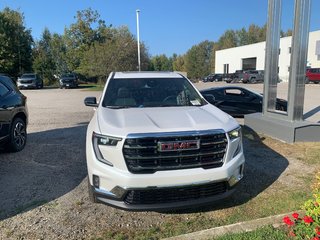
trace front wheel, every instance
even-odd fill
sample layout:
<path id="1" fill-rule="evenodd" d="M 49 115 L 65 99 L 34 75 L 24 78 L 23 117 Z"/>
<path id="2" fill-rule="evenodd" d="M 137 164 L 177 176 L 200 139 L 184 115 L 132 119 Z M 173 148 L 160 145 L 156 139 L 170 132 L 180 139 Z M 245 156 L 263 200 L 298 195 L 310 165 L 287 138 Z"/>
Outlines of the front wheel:
<path id="1" fill-rule="evenodd" d="M 9 147 L 11 151 L 16 152 L 20 151 L 25 147 L 27 138 L 26 122 L 23 119 L 19 118 L 15 118 L 13 122 L 10 130 L 9 141 Z"/>
<path id="2" fill-rule="evenodd" d="M 307 77 L 306 76 L 305 83 L 305 84 L 309 84 L 310 82 L 309 78 Z"/>

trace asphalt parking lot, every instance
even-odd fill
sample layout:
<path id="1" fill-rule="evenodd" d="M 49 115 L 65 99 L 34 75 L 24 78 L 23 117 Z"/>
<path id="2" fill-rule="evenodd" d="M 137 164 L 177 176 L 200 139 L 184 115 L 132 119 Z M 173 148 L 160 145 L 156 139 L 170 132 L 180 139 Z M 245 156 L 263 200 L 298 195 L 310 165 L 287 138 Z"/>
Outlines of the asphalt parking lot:
<path id="1" fill-rule="evenodd" d="M 85 139 L 86 127 L 93 114 L 93 108 L 84 106 L 83 101 L 86 96 L 95 96 L 99 98 L 101 92 L 87 91 L 80 89 L 45 89 L 41 90 L 26 90 L 22 91 L 27 97 L 29 113 L 28 142 L 24 150 L 14 154 L 0 152 L 0 230 L 0 239 L 16 239 L 22 236 L 26 239 L 86 239 L 96 235 L 95 233 L 104 228 L 132 227 L 141 228 L 146 228 L 177 217 L 172 214 L 149 212 L 133 213 L 115 209 L 104 205 L 89 203 L 87 195 L 87 174 L 85 156 Z M 266 157 L 256 160 L 257 152 L 253 150 L 246 154 L 247 165 L 246 170 L 246 179 L 251 178 L 258 179 L 254 186 L 248 181 L 237 194 L 235 205 L 239 205 L 249 200 L 263 191 L 280 177 L 289 164 L 287 160 L 267 147 L 258 153 Z M 306 88 L 305 112 L 319 108 L 320 98 L 320 85 L 310 84 Z M 259 84 L 240 85 L 262 93 L 263 84 Z M 214 86 L 221 86 L 223 83 L 199 83 L 195 85 L 200 89 Z M 279 88 L 279 96 L 284 98 L 287 84 L 283 83 Z M 319 112 L 309 118 L 310 121 L 320 122 Z M 278 160 L 276 169 L 271 167 L 270 161 Z M 177 218 L 182 219 L 191 217 L 187 214 Z M 245 143 L 245 148 L 250 148 L 250 144 Z M 302 166 L 296 166 L 297 171 Z M 261 165 L 256 165 L 257 160 Z M 240 123 L 244 120 L 239 118 Z"/>

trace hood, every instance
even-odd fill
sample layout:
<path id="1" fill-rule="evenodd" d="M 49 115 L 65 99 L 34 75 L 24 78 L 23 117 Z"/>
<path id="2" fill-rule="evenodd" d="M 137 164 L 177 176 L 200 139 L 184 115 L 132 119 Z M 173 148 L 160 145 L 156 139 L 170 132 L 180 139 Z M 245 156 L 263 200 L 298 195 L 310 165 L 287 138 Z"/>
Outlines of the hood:
<path id="1" fill-rule="evenodd" d="M 226 131 L 230 131 L 238 126 L 238 123 L 231 117 L 217 108 L 209 104 L 201 107 L 172 107 L 150 108 L 138 108 L 116 109 L 110 109 L 102 107 L 98 108 L 97 113 L 97 117 L 99 129 L 102 134 L 123 137 L 130 133 L 146 133 L 167 132 L 188 131 L 201 130 L 222 129 Z"/>

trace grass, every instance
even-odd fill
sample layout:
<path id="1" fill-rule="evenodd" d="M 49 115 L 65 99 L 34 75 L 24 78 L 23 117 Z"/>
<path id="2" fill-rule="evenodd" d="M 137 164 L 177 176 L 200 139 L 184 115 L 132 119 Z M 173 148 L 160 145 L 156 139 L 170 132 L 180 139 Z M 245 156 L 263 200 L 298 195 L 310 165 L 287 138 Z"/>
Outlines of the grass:
<path id="1" fill-rule="evenodd" d="M 104 84 L 102 84 L 96 83 L 98 84 L 92 83 L 89 83 L 85 84 L 80 84 L 78 87 L 83 89 L 85 91 L 102 91 L 104 87 Z"/>
<path id="2" fill-rule="evenodd" d="M 214 238 L 211 239 L 213 240 L 276 240 L 274 239 L 281 240 L 287 240 L 288 238 L 287 233 L 282 229 L 276 229 L 271 226 L 265 226 L 267 227 L 260 228 L 254 231 L 234 234 L 228 234 L 220 237 Z"/>

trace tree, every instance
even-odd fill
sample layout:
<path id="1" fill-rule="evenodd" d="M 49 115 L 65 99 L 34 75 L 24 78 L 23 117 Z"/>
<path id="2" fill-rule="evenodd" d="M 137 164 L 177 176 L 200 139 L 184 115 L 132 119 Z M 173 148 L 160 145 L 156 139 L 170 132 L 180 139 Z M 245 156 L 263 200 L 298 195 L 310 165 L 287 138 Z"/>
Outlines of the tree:
<path id="1" fill-rule="evenodd" d="M 206 40 L 197 45 L 195 45 L 186 53 L 185 60 L 185 66 L 188 73 L 188 77 L 196 79 L 203 77 L 209 74 L 210 72 L 210 65 L 212 53 L 212 51 L 214 43 Z"/>
<path id="2" fill-rule="evenodd" d="M 54 79 L 54 75 L 56 72 L 56 65 L 53 57 L 51 44 L 52 46 L 52 36 L 50 32 L 46 27 L 43 32 L 41 40 L 37 42 L 34 49 L 33 50 L 34 61 L 33 62 L 33 67 L 34 71 L 40 75 L 45 81 L 45 84 L 49 84 L 53 83 Z"/>
<path id="3" fill-rule="evenodd" d="M 173 70 L 175 71 L 186 72 L 185 61 L 185 55 L 178 55 L 180 56 L 176 56 L 173 61 Z"/>
<path id="4" fill-rule="evenodd" d="M 32 67 L 32 48 L 33 40 L 31 34 L 31 30 L 26 28 L 24 25 L 24 18 L 23 14 L 17 11 L 12 10 L 6 7 L 4 10 L 0 12 L 0 72 L 6 73 L 15 77 L 27 71 L 31 71 Z"/>
<path id="5" fill-rule="evenodd" d="M 107 31 L 108 33 L 108 29 L 106 26 L 104 21 L 100 19 L 99 13 L 90 8 L 81 11 L 77 11 L 76 19 L 76 23 L 71 24 L 69 28 L 65 28 L 64 37 L 67 49 L 66 56 L 68 67 L 71 71 L 79 71 L 79 67 L 81 64 L 82 59 L 87 51 L 97 42 L 102 43 L 106 41 L 108 36 Z"/>
<path id="6" fill-rule="evenodd" d="M 122 27 L 117 29 L 115 28 L 109 29 L 110 36 L 113 36 L 109 40 L 102 43 L 96 41 L 89 49 L 84 55 L 80 66 L 79 67 L 79 72 L 84 75 L 88 77 L 92 78 L 96 77 L 101 79 L 105 79 L 108 74 L 113 71 L 136 71 L 138 68 L 138 61 L 136 40 L 130 32 L 127 27 Z M 149 58 L 147 50 L 143 43 L 142 43 L 140 47 L 141 65 L 141 70 L 147 70 L 149 67 Z"/>
<path id="7" fill-rule="evenodd" d="M 157 55 L 151 58 L 151 63 L 150 70 L 155 71 L 172 71 L 173 69 L 172 62 L 172 58 L 168 58 L 166 55 L 162 54 L 163 55 Z"/>

